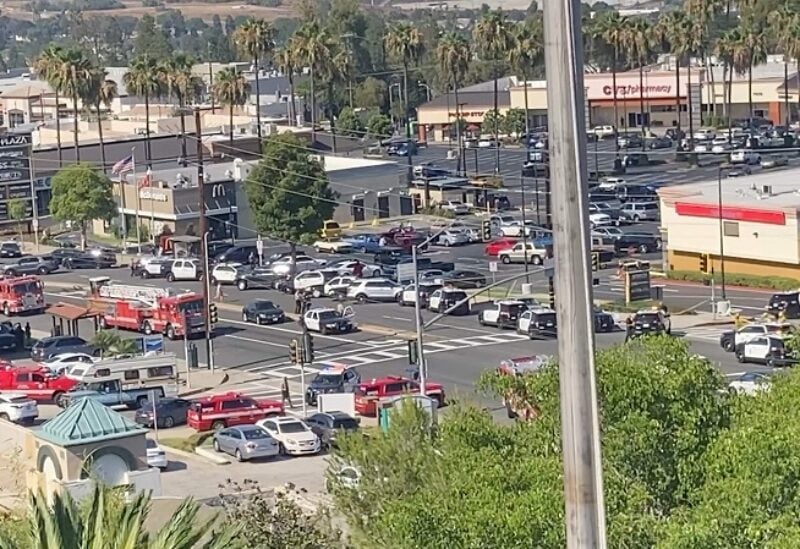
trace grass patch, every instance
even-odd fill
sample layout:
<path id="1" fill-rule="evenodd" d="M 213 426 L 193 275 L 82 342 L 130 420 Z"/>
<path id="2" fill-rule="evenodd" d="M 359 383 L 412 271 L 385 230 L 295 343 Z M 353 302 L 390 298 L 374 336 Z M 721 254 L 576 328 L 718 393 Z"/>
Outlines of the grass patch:
<path id="1" fill-rule="evenodd" d="M 737 274 L 733 273 L 727 274 L 725 278 L 727 286 L 738 286 L 767 289 L 782 291 L 796 290 L 800 286 L 800 280 L 791 278 Z M 668 271 L 666 274 L 668 279 L 679 280 L 710 284 L 712 276 L 707 274 L 693 271 Z"/>
<path id="2" fill-rule="evenodd" d="M 195 448 L 199 446 L 209 445 L 211 443 L 213 432 L 203 432 L 191 435 L 188 437 L 176 437 L 160 438 L 158 442 L 166 446 L 188 452 L 194 452 Z"/>

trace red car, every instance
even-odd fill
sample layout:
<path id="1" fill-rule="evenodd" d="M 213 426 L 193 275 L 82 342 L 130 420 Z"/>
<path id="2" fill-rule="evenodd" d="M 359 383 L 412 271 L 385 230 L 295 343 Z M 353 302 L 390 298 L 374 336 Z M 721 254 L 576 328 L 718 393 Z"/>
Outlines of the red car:
<path id="1" fill-rule="evenodd" d="M 485 254 L 491 256 L 497 256 L 500 251 L 511 248 L 519 241 L 517 239 L 509 238 L 499 238 L 501 239 L 493 240 L 486 244 L 485 249 Z"/>
<path id="2" fill-rule="evenodd" d="M 373 417 L 377 415 L 377 404 L 381 399 L 406 394 L 418 394 L 421 386 L 415 381 L 397 376 L 388 376 L 381 378 L 373 379 L 358 385 L 355 391 L 355 408 L 357 413 L 363 416 Z M 426 394 L 437 401 L 439 408 L 445 404 L 445 393 L 442 384 L 428 382 L 426 386 Z"/>

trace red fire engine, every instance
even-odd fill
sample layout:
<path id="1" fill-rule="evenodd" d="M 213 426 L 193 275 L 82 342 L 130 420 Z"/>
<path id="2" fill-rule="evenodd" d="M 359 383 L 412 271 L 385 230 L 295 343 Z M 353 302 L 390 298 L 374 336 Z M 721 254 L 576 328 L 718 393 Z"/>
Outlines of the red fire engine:
<path id="1" fill-rule="evenodd" d="M 43 312 L 46 307 L 43 292 L 43 284 L 37 276 L 31 275 L 30 276 L 10 277 L 5 277 L 0 280 L 0 301 L 2 304 L 2 311 L 5 316 L 33 311 L 36 312 Z"/>
<path id="2" fill-rule="evenodd" d="M 90 279 L 93 306 L 106 310 L 101 319 L 102 328 L 115 327 L 142 332 L 148 335 L 159 332 L 171 339 L 183 337 L 188 326 L 188 336 L 204 333 L 203 297 L 193 292 L 178 294 L 168 289 L 112 283 L 107 276 Z"/>
<path id="3" fill-rule="evenodd" d="M 53 402 L 60 405 L 65 393 L 77 385 L 77 381 L 63 376 L 53 377 L 46 369 L 39 367 L 14 367 L 9 362 L 5 362 L 0 365 L 0 391 L 20 393 L 33 400 Z"/>
<path id="4" fill-rule="evenodd" d="M 284 406 L 282 402 L 273 400 L 264 400 L 258 401 L 250 397 L 237 393 L 232 392 L 208 397 L 194 401 L 187 414 L 187 425 L 199 431 L 216 430 L 230 426 L 252 424 L 259 420 L 272 416 L 284 415 Z"/>

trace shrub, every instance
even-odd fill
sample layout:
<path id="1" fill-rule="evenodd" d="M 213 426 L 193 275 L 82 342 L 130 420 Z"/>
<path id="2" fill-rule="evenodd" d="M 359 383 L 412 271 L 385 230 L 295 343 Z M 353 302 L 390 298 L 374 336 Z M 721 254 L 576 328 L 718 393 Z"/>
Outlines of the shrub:
<path id="1" fill-rule="evenodd" d="M 739 286 L 770 289 L 782 291 L 797 289 L 800 285 L 800 279 L 795 279 L 784 277 L 773 277 L 731 273 L 726 275 L 726 285 L 733 286 Z M 692 271 L 668 271 L 667 276 L 669 279 L 695 282 L 710 283 L 711 276 L 704 273 Z"/>

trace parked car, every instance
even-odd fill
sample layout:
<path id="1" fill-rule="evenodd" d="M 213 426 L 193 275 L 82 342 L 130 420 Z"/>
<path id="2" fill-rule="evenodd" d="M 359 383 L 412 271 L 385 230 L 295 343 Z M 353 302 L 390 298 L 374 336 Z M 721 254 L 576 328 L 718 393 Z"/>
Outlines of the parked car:
<path id="1" fill-rule="evenodd" d="M 329 448 L 335 445 L 337 436 L 343 433 L 353 433 L 359 431 L 359 422 L 354 418 L 340 411 L 333 411 L 314 414 L 305 420 L 313 432 L 320 440 L 323 447 Z"/>
<path id="2" fill-rule="evenodd" d="M 361 381 L 361 376 L 356 368 L 338 363 L 320 363 L 321 369 L 311 381 L 308 386 L 304 397 L 307 404 L 311 406 L 316 406 L 320 394 L 341 393 L 352 393 Z"/>
<path id="3" fill-rule="evenodd" d="M 768 302 L 766 309 L 769 314 L 776 316 L 783 314 L 786 319 L 793 319 L 800 318 L 800 292 L 796 291 L 788 291 L 786 292 L 780 292 L 772 294 Z"/>
<path id="4" fill-rule="evenodd" d="M 413 306 L 416 301 L 416 297 L 415 285 L 412 283 L 405 286 L 402 291 L 398 294 L 397 301 L 402 306 Z M 419 292 L 421 306 L 426 308 L 430 295 L 435 291 L 442 288 L 442 284 L 433 282 L 423 283 L 421 281 Z"/>
<path id="5" fill-rule="evenodd" d="M 10 392 L 0 394 L 0 420 L 10 421 L 15 423 L 26 424 L 32 424 L 39 415 L 38 406 L 36 402 L 23 394 Z"/>
<path id="6" fill-rule="evenodd" d="M 447 287 L 462 288 L 480 288 L 486 285 L 486 277 L 482 274 L 476 271 L 460 270 L 454 270 L 443 275 L 439 280 L 443 286 Z"/>
<path id="7" fill-rule="evenodd" d="M 494 257 L 498 256 L 499 252 L 503 250 L 507 250 L 513 248 L 518 243 L 518 239 L 506 237 L 502 237 L 486 243 L 484 250 L 485 254 Z"/>
<path id="8" fill-rule="evenodd" d="M 227 264 L 218 263 L 212 268 L 210 281 L 212 285 L 222 284 L 226 284 L 230 285 L 235 284 L 240 280 L 238 268 L 240 266 Z"/>
<path id="9" fill-rule="evenodd" d="M 240 425 L 240 426 L 224 428 L 215 432 L 213 438 L 213 447 L 216 452 L 223 452 L 233 456 L 241 462 L 257 458 L 271 458 L 280 454 L 280 445 L 269 433 L 257 425 Z"/>
<path id="10" fill-rule="evenodd" d="M 337 270 L 333 269 L 320 269 L 318 270 L 310 270 L 301 272 L 294 277 L 292 287 L 294 291 L 300 290 L 311 293 L 313 297 L 318 298 L 324 296 L 324 288 L 326 283 L 334 278 L 339 274 Z"/>
<path id="11" fill-rule="evenodd" d="M 526 259 L 526 247 L 527 249 L 527 261 L 532 264 L 537 265 L 542 265 L 547 257 L 547 248 L 536 243 L 528 241 L 529 242 L 518 242 L 510 249 L 501 250 L 498 254 L 498 258 L 503 264 L 518 263 L 524 263 Z"/>
<path id="12" fill-rule="evenodd" d="M 445 230 L 436 237 L 435 242 L 436 244 L 448 247 L 468 244 L 470 241 L 469 237 L 464 231 L 456 230 Z"/>
<path id="13" fill-rule="evenodd" d="M 321 240 L 317 240 L 313 245 L 313 246 L 317 253 L 322 253 L 341 254 L 353 252 L 353 246 L 349 241 L 338 239 L 327 240 L 329 239 L 325 239 Z"/>
<path id="14" fill-rule="evenodd" d="M 135 266 L 135 272 L 141 279 L 161 278 L 165 278 L 171 270 L 173 259 L 165 257 L 145 256 L 138 259 Z"/>
<path id="15" fill-rule="evenodd" d="M 444 287 L 434 291 L 430 296 L 428 302 L 428 308 L 434 312 L 443 313 L 460 301 L 464 301 L 461 305 L 448 313 L 452 315 L 463 315 L 470 314 L 471 310 L 466 292 L 459 289 L 444 288 Z"/>
<path id="16" fill-rule="evenodd" d="M 625 254 L 633 251 L 637 251 L 641 253 L 650 253 L 660 250 L 662 245 L 660 237 L 652 234 L 642 233 L 626 233 L 613 242 L 615 254 Z"/>
<path id="17" fill-rule="evenodd" d="M 620 206 L 614 206 L 607 202 L 591 202 L 589 205 L 589 214 L 603 214 L 607 216 L 610 221 L 610 224 L 616 225 L 620 224 L 621 217 Z M 603 224 L 595 224 L 597 227 Z"/>
<path id="18" fill-rule="evenodd" d="M 381 248 L 380 243 L 380 236 L 378 235 L 366 233 L 368 234 L 359 234 L 343 237 L 343 240 L 350 243 L 353 249 L 361 252 L 362 253 L 375 253 L 379 252 Z"/>
<path id="19" fill-rule="evenodd" d="M 614 137 L 616 131 L 614 127 L 609 125 L 603 125 L 601 126 L 595 126 L 592 131 L 597 138 L 604 139 Z"/>
<path id="20" fill-rule="evenodd" d="M 658 137 L 651 139 L 647 141 L 647 147 L 652 150 L 659 149 L 663 149 L 672 148 L 673 142 L 669 137 L 663 136 L 665 137 Z"/>
<path id="21" fill-rule="evenodd" d="M 89 251 L 85 251 L 75 248 L 57 248 L 49 254 L 65 269 L 96 269 L 109 268 L 116 264 L 116 255 L 111 262 L 111 254 L 99 257 Z"/>
<path id="22" fill-rule="evenodd" d="M 187 414 L 192 404 L 190 400 L 179 398 L 174 398 L 168 397 L 158 399 L 155 404 L 155 410 L 152 402 L 148 401 L 144 403 L 141 407 L 137 409 L 134 417 L 135 423 L 151 429 L 155 426 L 159 428 L 170 428 L 179 425 L 184 425 L 187 421 Z"/>
<path id="23" fill-rule="evenodd" d="M 738 345 L 745 343 L 757 337 L 771 335 L 776 335 L 780 336 L 790 334 L 793 330 L 792 325 L 787 323 L 751 323 L 737 330 L 724 331 L 720 338 L 720 346 L 726 351 L 733 352 Z"/>
<path id="24" fill-rule="evenodd" d="M 533 308 L 522 312 L 519 317 L 517 324 L 517 333 L 528 335 L 530 339 L 543 338 L 555 338 L 557 335 L 557 320 L 555 312 L 551 309 L 547 308 Z"/>
<path id="25" fill-rule="evenodd" d="M 203 270 L 199 259 L 177 259 L 173 261 L 169 271 L 166 276 L 167 281 L 171 282 L 178 281 L 198 281 L 203 279 Z"/>
<path id="26" fill-rule="evenodd" d="M 593 316 L 594 320 L 594 328 L 595 332 L 601 333 L 614 332 L 616 325 L 613 315 L 595 307 Z"/>
<path id="27" fill-rule="evenodd" d="M 361 303 L 383 301 L 395 301 L 402 290 L 402 286 L 391 280 L 383 278 L 374 278 L 361 280 L 348 288 L 347 296 L 356 300 Z"/>
<path id="28" fill-rule="evenodd" d="M 326 308 L 312 308 L 304 314 L 303 319 L 304 326 L 310 331 L 320 332 L 323 335 L 330 333 L 348 333 L 354 330 L 355 326 L 350 319 L 345 317 L 334 309 Z"/>
<path id="29" fill-rule="evenodd" d="M 3 275 L 12 277 L 16 276 L 36 274 L 41 275 L 46 275 L 58 270 L 58 263 L 52 258 L 33 256 L 23 256 L 14 263 L 3 265 L 2 271 Z"/>
<path id="30" fill-rule="evenodd" d="M 372 264 L 356 259 L 342 259 L 326 265 L 326 269 L 332 269 L 338 272 L 339 275 L 348 276 L 354 275 L 357 265 L 361 265 L 361 276 L 366 278 L 373 277 L 381 277 L 383 272 L 381 265 Z"/>
<path id="31" fill-rule="evenodd" d="M 291 256 L 283 257 L 271 262 L 270 266 L 273 272 L 278 275 L 282 275 L 297 274 L 304 271 L 309 270 L 319 269 L 327 265 L 327 261 L 310 257 L 312 256 L 297 254 L 293 264 Z"/>
<path id="32" fill-rule="evenodd" d="M 257 245 L 253 244 L 251 245 L 235 245 L 223 251 L 214 257 L 214 263 L 243 264 L 250 263 L 251 253 L 258 257 L 258 250 Z"/>
<path id="33" fill-rule="evenodd" d="M 53 356 L 64 353 L 84 353 L 90 355 L 94 355 L 96 350 L 94 346 L 82 338 L 75 336 L 65 336 L 50 336 L 41 339 L 34 344 L 31 350 L 31 358 L 36 361 L 44 361 Z"/>
<path id="34" fill-rule="evenodd" d="M 269 266 L 256 266 L 254 267 L 242 265 L 235 268 L 235 284 L 239 290 L 244 291 L 250 289 L 275 289 L 278 281 L 286 278 L 275 274 Z"/>
<path id="35" fill-rule="evenodd" d="M 514 300 L 504 300 L 492 303 L 490 307 L 481 310 L 478 316 L 478 321 L 480 325 L 489 325 L 501 328 L 515 328 L 519 317 L 528 307 L 522 302 Z"/>
<path id="36" fill-rule="evenodd" d="M 0 243 L 0 258 L 18 258 L 23 255 L 22 250 L 20 246 L 17 242 L 13 241 L 8 241 Z"/>
<path id="37" fill-rule="evenodd" d="M 270 418 L 259 420 L 256 424 L 264 430 L 279 443 L 279 453 L 284 454 L 294 455 L 315 454 L 321 451 L 321 440 L 304 421 L 296 418 L 285 417 Z"/>
<path id="38" fill-rule="evenodd" d="M 731 381 L 729 384 L 729 389 L 737 393 L 747 395 L 754 395 L 758 393 L 769 389 L 771 382 L 769 372 L 745 372 Z"/>
<path id="39" fill-rule="evenodd" d="M 253 322 L 257 324 L 275 324 L 284 322 L 286 318 L 283 310 L 271 301 L 263 299 L 257 299 L 246 304 L 242 310 L 242 320 L 245 322 Z"/>
<path id="40" fill-rule="evenodd" d="M 738 345 L 734 351 L 736 359 L 740 363 L 759 363 L 764 364 L 769 367 L 781 367 L 793 365 L 798 362 L 791 352 L 786 346 L 783 338 L 775 335 L 769 335 L 765 336 L 759 336 Z"/>
<path id="41" fill-rule="evenodd" d="M 628 222 L 637 223 L 641 221 L 657 221 L 660 217 L 659 202 L 628 202 L 623 204 L 620 210 L 621 218 Z"/>
<path id="42" fill-rule="evenodd" d="M 153 468 L 157 468 L 163 470 L 167 470 L 169 462 L 163 449 L 153 440 L 148 438 L 146 441 L 146 458 L 148 466 Z"/>

